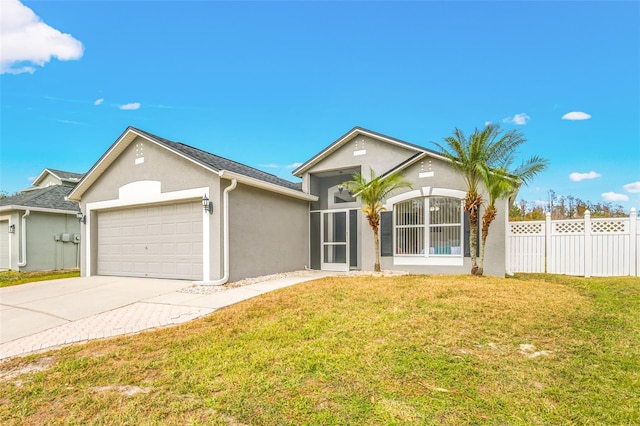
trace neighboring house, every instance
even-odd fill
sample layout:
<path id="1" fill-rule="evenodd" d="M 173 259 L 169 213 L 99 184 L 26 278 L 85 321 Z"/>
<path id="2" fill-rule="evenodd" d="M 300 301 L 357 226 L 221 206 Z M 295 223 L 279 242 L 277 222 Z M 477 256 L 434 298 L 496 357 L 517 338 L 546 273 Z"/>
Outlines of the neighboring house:
<path id="1" fill-rule="evenodd" d="M 356 127 L 293 172 L 302 179 L 302 184 L 293 183 L 256 169 L 129 126 L 70 193 L 69 199 L 79 202 L 83 214 L 81 268 L 83 276 L 108 275 L 185 279 L 215 284 L 249 277 L 309 268 L 329 270 L 372 269 L 374 261 L 372 233 L 360 209 L 360 204 L 342 185 L 355 172 L 368 173 L 371 166 L 379 175 L 399 170 L 413 183 L 413 188 L 389 197 L 382 222 L 382 267 L 420 273 L 469 273 L 468 227 L 462 207 L 466 189 L 464 180 L 444 157 L 425 148 Z M 506 220 L 504 207 L 495 222 L 487 245 L 486 274 L 504 276 L 504 245 Z"/>
<path id="2" fill-rule="evenodd" d="M 0 270 L 34 271 L 79 268 L 80 250 L 80 225 L 76 216 L 79 209 L 77 202 L 69 201 L 65 199 L 83 175 L 52 169 L 45 169 L 34 181 L 32 187 L 24 190 L 16 195 L 0 199 Z"/>

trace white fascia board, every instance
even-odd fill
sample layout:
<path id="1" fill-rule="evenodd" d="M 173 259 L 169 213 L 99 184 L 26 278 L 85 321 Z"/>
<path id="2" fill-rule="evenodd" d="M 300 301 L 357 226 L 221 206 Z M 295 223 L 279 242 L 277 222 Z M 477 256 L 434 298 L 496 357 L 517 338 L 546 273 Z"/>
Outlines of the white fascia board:
<path id="1" fill-rule="evenodd" d="M 25 206 L 13 205 L 5 206 L 0 207 L 0 211 L 18 211 L 29 210 L 33 212 L 55 213 L 58 214 L 69 214 L 76 215 L 77 211 L 66 210 L 60 209 L 55 209 L 36 207 Z"/>
<path id="2" fill-rule="evenodd" d="M 399 165 L 383 174 L 386 175 L 400 171 L 401 171 L 413 165 L 417 162 L 427 157 L 432 157 L 451 163 L 451 160 L 443 156 L 441 156 L 430 151 L 424 151 L 423 153 L 412 160 L 406 163 Z"/>
<path id="3" fill-rule="evenodd" d="M 50 174 L 56 178 L 62 181 L 62 179 L 50 171 L 50 170 L 46 168 L 33 180 L 32 184 L 33 186 L 37 186 L 42 179 L 43 179 L 46 174 Z"/>
<path id="4" fill-rule="evenodd" d="M 287 188 L 243 175 L 225 170 L 222 170 L 218 173 L 221 178 L 230 179 L 235 179 L 240 183 L 272 192 L 281 194 L 307 201 L 317 201 L 319 197 L 301 192 Z"/>
<path id="5" fill-rule="evenodd" d="M 73 201 L 81 201 L 81 197 L 85 190 L 91 186 L 97 178 L 124 150 L 136 137 L 140 137 L 161 147 L 190 162 L 214 173 L 218 173 L 218 170 L 208 167 L 197 161 L 178 152 L 146 135 L 139 133 L 132 129 L 128 129 L 112 146 L 92 168 L 70 193 L 67 198 Z M 95 176 L 97 172 L 98 176 Z"/>
<path id="6" fill-rule="evenodd" d="M 291 173 L 295 176 L 298 176 L 334 151 L 336 150 L 349 140 L 358 135 L 364 135 L 369 137 L 375 139 L 418 152 L 426 152 L 425 150 L 409 144 L 377 134 L 371 133 L 362 129 L 353 129 L 353 130 L 335 142 L 298 168 Z"/>
<path id="7" fill-rule="evenodd" d="M 352 136 L 358 132 L 358 129 L 354 129 L 343 137 L 333 143 L 327 147 L 318 154 L 308 160 L 299 167 L 292 172 L 293 175 L 299 177 L 299 175 L 327 156 L 342 145 L 345 141 L 352 138 Z"/>
<path id="8" fill-rule="evenodd" d="M 84 177 L 74 188 L 67 197 L 68 200 L 80 202 L 82 194 L 94 183 L 97 178 L 133 140 L 138 134 L 130 129 L 127 129 L 117 140 L 101 158 L 92 167 Z M 136 136 L 132 137 L 131 138 L 132 134 Z"/>

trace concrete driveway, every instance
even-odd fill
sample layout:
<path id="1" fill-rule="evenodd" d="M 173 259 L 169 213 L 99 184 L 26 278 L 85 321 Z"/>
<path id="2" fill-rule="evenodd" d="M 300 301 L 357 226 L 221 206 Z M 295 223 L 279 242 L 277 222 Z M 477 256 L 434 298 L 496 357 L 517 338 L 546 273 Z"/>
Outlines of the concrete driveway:
<path id="1" fill-rule="evenodd" d="M 209 314 L 218 309 L 259 295 L 277 289 L 326 276 L 331 274 L 315 271 L 309 271 L 304 273 L 256 283 L 246 286 L 201 294 L 179 291 L 194 286 L 190 281 L 138 278 L 96 276 L 85 278 L 73 278 L 24 284 L 0 289 L 0 360 L 14 356 L 27 354 L 63 345 L 131 333 L 184 322 Z"/>

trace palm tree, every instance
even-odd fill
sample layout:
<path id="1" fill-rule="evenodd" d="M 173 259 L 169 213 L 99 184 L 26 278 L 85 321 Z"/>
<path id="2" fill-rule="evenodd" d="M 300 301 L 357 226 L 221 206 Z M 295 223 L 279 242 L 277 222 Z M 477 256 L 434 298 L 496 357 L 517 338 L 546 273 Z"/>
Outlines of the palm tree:
<path id="1" fill-rule="evenodd" d="M 476 128 L 471 137 L 467 139 L 462 131 L 456 128 L 451 136 L 444 138 L 445 146 L 435 143 L 442 155 L 451 160 L 454 168 L 463 175 L 467 185 L 467 193 L 465 197 L 465 211 L 469 213 L 470 235 L 471 274 L 476 274 L 478 269 L 477 260 L 477 245 L 479 210 L 483 203 L 480 187 L 481 183 L 486 182 L 489 172 L 494 168 L 498 168 L 511 158 L 517 146 L 525 141 L 524 136 L 515 130 L 503 134 L 499 127 L 491 124 L 480 130 Z"/>
<path id="2" fill-rule="evenodd" d="M 508 197 L 516 193 L 519 187 L 523 184 L 527 185 L 532 178 L 547 167 L 548 161 L 537 156 L 533 156 L 528 160 L 515 169 L 507 172 L 507 168 L 511 161 L 510 158 L 505 161 L 505 165 L 496 169 L 485 175 L 484 183 L 487 188 L 489 198 L 489 202 L 482 218 L 481 243 L 480 247 L 479 264 L 475 275 L 483 275 L 483 268 L 485 253 L 486 240 L 489 233 L 489 227 L 496 217 L 497 211 L 495 204 L 498 199 Z"/>
<path id="3" fill-rule="evenodd" d="M 366 217 L 374 235 L 375 251 L 375 257 L 374 272 L 380 272 L 379 236 L 380 218 L 380 212 L 384 210 L 383 203 L 389 193 L 397 189 L 406 188 L 411 188 L 411 183 L 401 174 L 396 172 L 385 176 L 376 176 L 375 172 L 370 167 L 370 177 L 368 181 L 361 173 L 355 173 L 350 181 L 346 182 L 345 185 L 355 196 L 360 198 L 363 206 L 362 210 Z"/>

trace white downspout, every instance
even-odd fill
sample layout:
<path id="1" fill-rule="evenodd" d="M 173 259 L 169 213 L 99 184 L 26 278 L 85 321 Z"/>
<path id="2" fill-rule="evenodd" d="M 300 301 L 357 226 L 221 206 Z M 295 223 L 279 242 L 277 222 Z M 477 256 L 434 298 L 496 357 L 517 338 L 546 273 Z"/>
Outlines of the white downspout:
<path id="1" fill-rule="evenodd" d="M 21 229 L 22 250 L 21 251 L 22 256 L 22 261 L 19 261 L 17 264 L 18 267 L 23 267 L 27 265 L 27 254 L 26 247 L 27 243 L 26 236 L 27 236 L 26 229 L 26 220 L 30 214 L 30 210 L 26 210 L 24 215 L 22 216 Z"/>
<path id="2" fill-rule="evenodd" d="M 223 194 L 223 254 L 224 258 L 223 275 L 219 280 L 197 282 L 199 285 L 216 286 L 225 284 L 229 278 L 230 261 L 229 258 L 229 211 L 229 193 L 237 187 L 237 180 L 234 178 L 229 186 L 224 189 Z M 218 176 L 222 177 L 224 171 L 220 171 Z"/>

